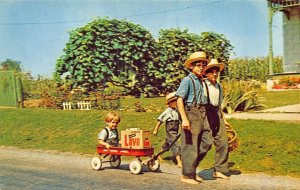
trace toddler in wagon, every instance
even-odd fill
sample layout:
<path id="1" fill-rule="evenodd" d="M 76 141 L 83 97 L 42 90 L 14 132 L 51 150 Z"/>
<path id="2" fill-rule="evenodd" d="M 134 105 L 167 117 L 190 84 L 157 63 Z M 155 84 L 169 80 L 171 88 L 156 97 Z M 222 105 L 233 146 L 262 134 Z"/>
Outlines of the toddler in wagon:
<path id="1" fill-rule="evenodd" d="M 112 111 L 106 115 L 105 120 L 106 124 L 107 124 L 104 129 L 103 129 L 99 132 L 98 137 L 99 144 L 103 145 L 107 148 L 109 148 L 112 146 L 119 146 L 119 141 L 118 132 L 117 128 L 119 123 L 121 120 L 120 116 L 116 113 Z"/>

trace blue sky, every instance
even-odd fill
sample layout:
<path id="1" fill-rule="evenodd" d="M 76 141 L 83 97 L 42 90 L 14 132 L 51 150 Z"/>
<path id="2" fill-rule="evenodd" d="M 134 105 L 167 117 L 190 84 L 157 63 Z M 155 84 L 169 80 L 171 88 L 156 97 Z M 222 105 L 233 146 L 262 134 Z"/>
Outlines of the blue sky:
<path id="1" fill-rule="evenodd" d="M 105 17 L 121 19 L 124 18 L 129 21 L 141 25 L 152 33 L 156 39 L 160 29 L 176 28 L 187 29 L 192 33 L 200 34 L 205 31 L 212 31 L 220 34 L 224 34 L 235 48 L 232 57 L 246 57 L 268 56 L 268 21 L 267 0 L 0 0 L 0 62 L 9 59 L 20 61 L 22 66 L 25 71 L 29 71 L 34 75 L 51 76 L 54 71 L 57 58 L 63 53 L 63 49 L 69 37 L 68 32 L 78 27 L 83 26 L 96 17 Z M 282 26 L 282 17 L 281 13 L 277 13 L 273 18 L 273 47 L 274 55 L 283 55 Z"/>

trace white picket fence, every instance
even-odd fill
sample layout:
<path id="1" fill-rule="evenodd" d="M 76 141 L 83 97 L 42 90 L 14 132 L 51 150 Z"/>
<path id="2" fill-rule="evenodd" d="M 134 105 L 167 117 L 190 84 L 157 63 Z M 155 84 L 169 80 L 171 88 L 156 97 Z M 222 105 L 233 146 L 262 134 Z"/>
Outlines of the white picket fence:
<path id="1" fill-rule="evenodd" d="M 63 102 L 62 106 L 63 104 L 63 110 L 71 110 L 72 109 L 71 102 Z"/>
<path id="2" fill-rule="evenodd" d="M 77 109 L 82 110 L 90 110 L 91 108 L 91 101 L 77 101 L 76 104 L 77 105 Z M 70 102 L 63 102 L 63 110 L 70 110 L 72 109 L 72 105 L 71 107 L 72 103 Z"/>
<path id="3" fill-rule="evenodd" d="M 77 108 L 81 110 L 90 110 L 91 108 L 91 101 L 80 101 L 78 102 L 77 103 Z"/>

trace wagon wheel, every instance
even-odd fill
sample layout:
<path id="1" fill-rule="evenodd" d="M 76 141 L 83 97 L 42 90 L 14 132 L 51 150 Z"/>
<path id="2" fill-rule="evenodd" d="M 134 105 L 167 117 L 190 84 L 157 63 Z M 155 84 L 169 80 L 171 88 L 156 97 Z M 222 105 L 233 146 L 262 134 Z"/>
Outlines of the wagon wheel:
<path id="1" fill-rule="evenodd" d="M 98 157 L 94 157 L 91 162 L 92 168 L 94 170 L 100 170 L 102 166 L 102 159 Z"/>
<path id="2" fill-rule="evenodd" d="M 120 166 L 121 160 L 121 156 L 117 155 L 112 155 L 110 158 L 110 165 L 114 168 L 118 168 Z"/>
<path id="3" fill-rule="evenodd" d="M 157 158 L 157 160 L 151 159 L 147 164 L 149 170 L 153 172 L 156 172 L 160 167 L 160 162 Z"/>
<path id="4" fill-rule="evenodd" d="M 131 173 L 135 174 L 139 174 L 140 173 L 142 169 L 142 165 L 140 161 L 138 160 L 133 160 L 129 165 L 129 166 Z"/>

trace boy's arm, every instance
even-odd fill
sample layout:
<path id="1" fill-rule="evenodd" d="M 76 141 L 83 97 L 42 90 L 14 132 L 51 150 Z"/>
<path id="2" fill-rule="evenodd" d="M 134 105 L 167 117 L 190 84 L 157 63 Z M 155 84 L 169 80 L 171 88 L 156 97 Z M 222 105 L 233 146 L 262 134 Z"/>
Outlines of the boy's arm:
<path id="1" fill-rule="evenodd" d="M 161 122 L 158 120 L 158 121 L 153 132 L 154 135 L 157 135 L 159 129 L 161 124 L 163 123 Z"/>
<path id="2" fill-rule="evenodd" d="M 106 148 L 110 148 L 111 146 L 111 145 L 107 143 L 100 139 L 98 141 L 100 145 L 104 145 Z"/>
<path id="3" fill-rule="evenodd" d="M 184 103 L 182 97 L 178 97 L 177 102 L 178 111 L 180 114 L 182 121 L 182 128 L 185 129 L 190 130 L 190 123 L 187 117 L 184 107 Z"/>

